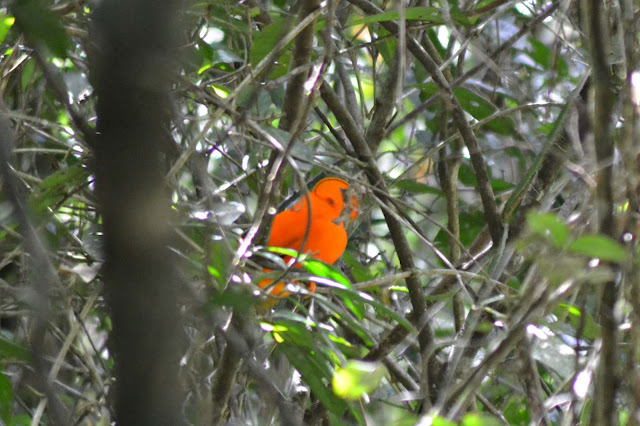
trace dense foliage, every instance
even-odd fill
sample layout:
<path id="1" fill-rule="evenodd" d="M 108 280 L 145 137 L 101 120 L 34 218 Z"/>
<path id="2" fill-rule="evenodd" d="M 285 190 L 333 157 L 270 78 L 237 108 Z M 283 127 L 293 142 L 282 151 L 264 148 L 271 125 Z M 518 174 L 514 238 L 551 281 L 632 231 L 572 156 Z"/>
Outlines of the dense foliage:
<path id="1" fill-rule="evenodd" d="M 171 123 L 146 157 L 113 146 L 110 154 L 145 164 L 162 161 L 165 195 L 170 201 L 171 257 L 181 275 L 175 299 L 180 313 L 180 359 L 165 368 L 179 370 L 182 415 L 192 424 L 542 424 L 639 424 L 640 288 L 637 246 L 638 181 L 637 114 L 632 75 L 638 63 L 637 6 L 634 2 L 487 1 L 287 0 L 213 0 L 186 4 L 174 18 L 181 23 L 178 46 L 163 52 L 175 68 L 169 92 Z M 0 424 L 109 424 L 118 416 L 112 343 L 112 302 L 105 296 L 103 207 L 96 189 L 100 118 L 95 83 L 117 77 L 103 74 L 95 1 L 17 0 L 0 8 L 0 142 L 3 191 L 0 195 Z M 359 199 L 358 219 L 349 224 L 349 247 L 336 266 L 301 257 L 302 269 L 285 271 L 289 281 L 317 283 L 315 294 L 291 284 L 291 297 L 270 303 L 257 284 L 266 277 L 284 276 L 283 252 L 265 247 L 273 214 L 289 206 L 325 175 L 346 179 Z M 140 70 L 132 61 L 131 80 L 154 85 Z M 131 209 L 131 228 L 151 219 Z M 144 15 L 131 18 L 145 37 Z"/>

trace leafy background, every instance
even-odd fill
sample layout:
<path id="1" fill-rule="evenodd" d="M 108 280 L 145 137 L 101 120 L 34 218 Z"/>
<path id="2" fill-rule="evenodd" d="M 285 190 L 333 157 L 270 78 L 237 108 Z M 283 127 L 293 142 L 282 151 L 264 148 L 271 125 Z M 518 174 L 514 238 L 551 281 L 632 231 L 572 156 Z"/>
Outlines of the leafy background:
<path id="1" fill-rule="evenodd" d="M 448 2 L 356 0 L 319 2 L 314 0 L 218 1 L 184 3 L 175 17 L 182 22 L 179 46 L 167 52 L 176 69 L 169 93 L 172 117 L 169 146 L 154 144 L 163 161 L 165 194 L 171 200 L 172 256 L 182 275 L 176 297 L 181 316 L 180 361 L 166 368 L 179 369 L 182 414 L 192 424 L 465 424 L 638 424 L 639 285 L 636 240 L 638 203 L 637 126 L 633 80 L 638 50 L 636 3 L 510 1 Z M 116 418 L 114 358 L 110 350 L 111 314 L 104 292 L 101 204 L 95 190 L 96 157 L 92 147 L 97 115 L 94 1 L 27 0 L 0 7 L 0 112 L 11 120 L 14 135 L 11 165 L 3 160 L 5 190 L 0 195 L 0 424 L 56 424 L 62 411 L 69 424 L 108 424 Z M 270 218 L 325 175 L 345 178 L 360 195 L 360 210 L 342 260 L 332 267 L 308 259 L 294 277 L 319 283 L 316 294 L 296 294 L 267 310 L 258 287 L 265 262 L 282 262 L 264 247 Z M 7 184 L 13 175 L 56 280 L 43 297 L 39 265 Z M 41 345 L 34 345 L 44 297 L 49 306 Z"/>

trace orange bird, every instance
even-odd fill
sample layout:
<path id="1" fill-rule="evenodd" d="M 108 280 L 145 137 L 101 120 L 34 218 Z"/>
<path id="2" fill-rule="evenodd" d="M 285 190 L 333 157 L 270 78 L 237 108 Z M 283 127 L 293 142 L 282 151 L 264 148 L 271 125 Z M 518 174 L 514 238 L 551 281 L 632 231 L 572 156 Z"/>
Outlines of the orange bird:
<path id="1" fill-rule="evenodd" d="M 354 220 L 357 214 L 357 200 L 353 197 L 345 203 L 346 194 L 349 184 L 342 179 L 331 177 L 320 180 L 308 195 L 304 196 L 291 208 L 280 213 L 275 216 L 268 242 L 269 246 L 281 247 L 293 249 L 300 253 L 307 253 L 314 258 L 330 264 L 335 263 L 345 251 L 347 244 L 347 235 L 344 224 L 345 220 Z M 286 283 L 278 282 L 270 291 L 271 295 L 285 297 L 289 294 L 283 291 Z M 272 280 L 267 279 L 260 282 L 259 286 L 263 288 L 272 284 Z M 309 290 L 314 291 L 315 283 L 310 283 Z M 285 258 L 286 262 L 291 258 Z"/>

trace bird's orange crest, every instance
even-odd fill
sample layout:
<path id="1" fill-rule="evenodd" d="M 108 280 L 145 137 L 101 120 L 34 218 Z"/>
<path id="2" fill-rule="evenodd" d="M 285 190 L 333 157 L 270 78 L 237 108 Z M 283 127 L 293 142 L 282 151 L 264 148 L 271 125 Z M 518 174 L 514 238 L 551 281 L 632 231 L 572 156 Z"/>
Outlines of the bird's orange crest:
<path id="1" fill-rule="evenodd" d="M 358 202 L 351 192 L 349 183 L 339 178 L 329 177 L 321 180 L 314 186 L 313 191 L 317 196 L 326 200 L 328 204 L 330 204 L 334 212 L 338 210 L 339 214 L 334 219 L 334 220 L 342 217 L 346 209 L 347 216 L 350 220 L 354 220 L 357 215 Z"/>

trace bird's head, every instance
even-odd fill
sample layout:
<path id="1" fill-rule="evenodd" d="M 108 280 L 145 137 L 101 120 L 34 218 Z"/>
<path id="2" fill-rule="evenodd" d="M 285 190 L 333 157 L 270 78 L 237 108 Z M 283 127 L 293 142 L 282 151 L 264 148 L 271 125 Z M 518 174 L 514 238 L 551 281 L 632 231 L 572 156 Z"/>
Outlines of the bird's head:
<path id="1" fill-rule="evenodd" d="M 347 222 L 355 219 L 358 212 L 358 203 L 356 198 L 350 189 L 349 183 L 339 178 L 331 177 L 319 181 L 313 189 L 314 195 L 323 201 L 323 205 L 324 213 L 332 220 L 339 222 Z"/>

